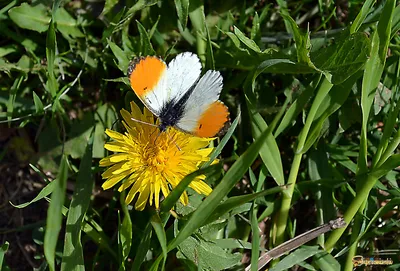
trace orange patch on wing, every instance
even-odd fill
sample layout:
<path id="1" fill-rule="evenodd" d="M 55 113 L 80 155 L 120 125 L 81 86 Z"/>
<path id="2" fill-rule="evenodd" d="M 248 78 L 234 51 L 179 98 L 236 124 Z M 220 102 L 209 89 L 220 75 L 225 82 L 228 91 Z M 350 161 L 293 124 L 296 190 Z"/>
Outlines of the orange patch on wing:
<path id="1" fill-rule="evenodd" d="M 158 83 L 161 77 L 166 70 L 167 66 L 163 61 L 155 57 L 150 56 L 145 58 L 140 58 L 132 62 L 128 70 L 128 74 L 130 81 L 131 86 L 135 93 L 140 97 L 144 96 L 148 92 L 154 89 L 154 88 Z"/>
<path id="2" fill-rule="evenodd" d="M 195 135 L 201 137 L 213 137 L 224 128 L 225 124 L 229 121 L 229 114 L 228 109 L 221 101 L 217 101 L 212 103 L 202 115 L 197 124 L 197 128 L 194 132 Z"/>

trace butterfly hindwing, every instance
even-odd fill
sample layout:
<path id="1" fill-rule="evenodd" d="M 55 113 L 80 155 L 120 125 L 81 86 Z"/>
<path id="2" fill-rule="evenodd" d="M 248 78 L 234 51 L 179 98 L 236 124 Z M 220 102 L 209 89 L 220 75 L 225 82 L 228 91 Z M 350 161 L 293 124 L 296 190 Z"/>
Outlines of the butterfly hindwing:
<path id="1" fill-rule="evenodd" d="M 218 100 L 222 87 L 222 77 L 218 71 L 207 71 L 204 75 L 198 82 L 193 91 L 186 102 L 184 112 L 181 118 L 176 125 L 176 127 L 184 131 L 200 137 L 212 137 L 216 135 L 224 128 L 226 123 L 229 122 L 229 114 L 228 109 L 222 102 Z"/>

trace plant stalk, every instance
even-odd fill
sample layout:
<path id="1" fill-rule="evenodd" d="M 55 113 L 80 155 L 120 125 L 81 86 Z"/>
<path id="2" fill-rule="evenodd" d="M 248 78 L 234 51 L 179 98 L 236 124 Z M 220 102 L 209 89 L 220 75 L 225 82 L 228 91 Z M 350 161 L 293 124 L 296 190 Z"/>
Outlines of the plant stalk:
<path id="1" fill-rule="evenodd" d="M 362 178 L 356 183 L 364 184 L 358 192 L 356 196 L 351 203 L 349 207 L 344 215 L 344 219 L 347 225 L 344 227 L 336 230 L 332 232 L 325 244 L 325 251 L 331 252 L 336 243 L 340 238 L 345 230 L 356 214 L 365 200 L 367 199 L 371 189 L 372 189 L 378 179 L 373 176 L 364 174 L 358 178 Z"/>

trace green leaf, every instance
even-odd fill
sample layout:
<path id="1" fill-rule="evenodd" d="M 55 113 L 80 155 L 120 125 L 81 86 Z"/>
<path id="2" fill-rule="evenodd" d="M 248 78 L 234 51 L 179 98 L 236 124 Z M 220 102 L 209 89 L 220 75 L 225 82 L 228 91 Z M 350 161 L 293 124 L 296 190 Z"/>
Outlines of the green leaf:
<path id="1" fill-rule="evenodd" d="M 220 165 L 213 165 L 205 168 L 202 168 L 185 176 L 173 190 L 172 190 L 161 204 L 160 208 L 160 212 L 165 213 L 165 212 L 169 212 L 175 204 L 179 199 L 181 195 L 185 190 L 194 178 L 200 175 L 205 174 L 210 174 L 220 167 Z"/>
<path id="2" fill-rule="evenodd" d="M 320 104 L 309 132 L 307 138 L 304 148 L 302 151 L 305 152 L 322 136 L 321 132 L 323 129 L 324 124 L 328 117 L 338 110 L 347 99 L 351 91 L 352 87 L 356 82 L 359 77 L 361 77 L 361 72 L 356 74 L 355 74 L 340 85 L 334 85 L 328 93 L 324 98 L 321 104 Z"/>
<path id="3" fill-rule="evenodd" d="M 61 32 L 63 36 L 70 40 L 75 38 L 79 38 L 84 37 L 84 35 L 80 30 L 78 26 L 79 26 L 76 20 L 63 8 L 58 8 L 57 11 L 54 16 L 55 17 L 56 25 L 57 29 Z"/>
<path id="4" fill-rule="evenodd" d="M 115 5 L 120 1 L 116 0 L 106 0 L 105 3 L 102 13 L 104 15 L 111 11 Z"/>
<path id="5" fill-rule="evenodd" d="M 330 80 L 332 84 L 339 84 L 343 82 L 363 67 L 369 55 L 370 47 L 370 42 L 365 33 L 355 33 L 336 43 L 326 48 L 321 49 L 311 55 L 311 58 L 316 67 L 321 70 L 330 73 L 332 76 Z"/>
<path id="6" fill-rule="evenodd" d="M 248 202 L 255 200 L 255 199 L 278 193 L 284 191 L 285 187 L 276 187 L 270 189 L 264 190 L 259 192 L 246 195 L 237 196 L 231 197 L 226 200 L 217 206 L 217 207 L 207 220 L 206 219 L 202 225 L 202 226 L 210 223 L 216 220 L 221 217 L 225 214 L 234 209 L 243 205 Z"/>
<path id="7" fill-rule="evenodd" d="M 285 59 L 271 59 L 262 62 L 247 78 L 244 86 L 245 90 L 246 97 L 248 102 L 249 113 L 252 120 L 252 128 L 253 136 L 256 138 L 268 127 L 261 115 L 257 112 L 255 104 L 256 104 L 255 99 L 256 100 L 253 92 L 255 87 L 255 83 L 257 76 L 263 72 L 266 69 L 274 65 L 281 63 L 294 63 L 290 61 Z M 275 139 L 271 133 L 266 139 L 261 149 L 260 154 L 261 157 L 268 170 L 278 185 L 284 185 L 284 180 L 282 163 L 279 149 Z"/>
<path id="8" fill-rule="evenodd" d="M 61 270 L 70 270 L 81 271 L 85 270 L 83 251 L 81 240 L 81 227 L 90 203 L 90 199 L 94 185 L 94 181 L 91 170 L 92 160 L 93 131 L 87 145 L 85 153 L 80 164 L 74 192 L 68 212 L 66 224 L 66 230 L 64 244 L 64 248 L 61 267 Z"/>
<path id="9" fill-rule="evenodd" d="M 237 38 L 250 49 L 257 53 L 261 53 L 261 51 L 257 44 L 251 39 L 247 38 L 235 25 L 234 28 L 234 32 Z"/>
<path id="10" fill-rule="evenodd" d="M 291 105 L 287 111 L 286 112 L 274 134 L 275 138 L 276 138 L 296 120 L 298 116 L 304 109 L 307 103 L 308 103 L 320 81 L 321 77 L 322 76 L 319 76 L 309 83 L 307 87 L 298 97 Z"/>
<path id="11" fill-rule="evenodd" d="M 55 21 L 51 20 L 47 34 L 46 41 L 46 55 L 47 59 L 48 71 L 47 76 L 48 74 L 47 89 L 49 90 L 52 97 L 55 97 L 58 92 L 58 84 L 55 75 L 54 67 L 56 56 L 56 36 L 55 31 L 54 22 Z M 57 107 L 53 107 L 54 111 Z"/>
<path id="12" fill-rule="evenodd" d="M 57 178 L 54 182 L 57 182 L 56 186 L 51 196 L 51 201 L 48 209 L 46 223 L 46 230 L 44 240 L 44 252 L 46 260 L 49 265 L 50 271 L 55 271 L 55 256 L 56 246 L 58 238 L 59 233 L 61 229 L 62 219 L 62 210 L 65 196 L 66 188 L 66 184 L 68 175 L 68 171 L 67 158 L 63 155 L 60 165 L 59 172 Z"/>
<path id="13" fill-rule="evenodd" d="M 250 211 L 250 216 L 251 232 L 252 230 L 251 236 L 252 240 L 251 257 L 251 270 L 253 271 L 257 271 L 257 266 L 258 260 L 260 253 L 259 254 L 260 240 L 260 232 L 258 224 L 257 215 L 258 207 L 257 209 L 256 204 L 257 203 L 253 202 Z"/>
<path id="14" fill-rule="evenodd" d="M 37 94 L 33 91 L 33 98 L 35 106 L 36 113 L 38 114 L 43 112 L 44 111 L 44 107 L 42 102 Z"/>
<path id="15" fill-rule="evenodd" d="M 382 216 L 393 210 L 400 205 L 400 198 L 398 197 L 396 197 L 389 200 L 389 201 L 375 213 L 373 217 L 369 222 L 364 231 L 360 234 L 355 242 L 358 243 L 368 231 L 373 224 L 374 226 L 375 221 Z"/>
<path id="16" fill-rule="evenodd" d="M 167 241 L 166 234 L 164 228 L 164 226 L 158 213 L 154 213 L 152 216 L 150 221 L 153 228 L 155 232 L 159 242 L 162 249 L 163 259 L 163 264 L 165 267 L 165 263 L 167 259 L 167 252 L 168 254 L 167 247 Z"/>
<path id="17" fill-rule="evenodd" d="M 396 0 L 387 0 L 379 20 L 377 27 L 372 36 L 372 44 L 370 57 L 366 63 L 362 84 L 361 102 L 362 114 L 362 123 L 360 148 L 360 152 L 358 161 L 359 173 L 365 173 L 367 170 L 367 128 L 369 116 L 376 88 L 377 87 L 384 69 L 391 31 L 391 23 Z"/>
<path id="18" fill-rule="evenodd" d="M 186 27 L 188 18 L 189 10 L 189 0 L 174 0 L 179 20 L 182 27 L 184 30 Z"/>
<path id="19" fill-rule="evenodd" d="M 121 192 L 120 199 L 121 208 L 124 214 L 124 219 L 120 228 L 119 229 L 119 237 L 121 244 L 122 259 L 121 260 L 121 266 L 124 270 L 125 266 L 125 262 L 129 255 L 131 249 L 132 241 L 132 223 L 128 208 L 126 204 L 125 203 L 126 194 Z"/>
<path id="20" fill-rule="evenodd" d="M 43 32 L 47 30 L 51 19 L 47 15 L 46 8 L 43 4 L 39 4 L 31 7 L 28 3 L 23 3 L 19 6 L 13 8 L 8 11 L 8 13 L 12 21 L 13 20 L 15 24 L 21 28 L 27 29 L 39 32 Z"/>
<path id="21" fill-rule="evenodd" d="M 17 92 L 19 89 L 24 77 L 21 75 L 17 77 L 13 83 L 13 84 L 10 91 L 9 99 L 7 103 L 7 118 L 9 121 L 13 118 L 12 117 L 14 110 L 14 104 L 17 96 Z"/>
<path id="22" fill-rule="evenodd" d="M 113 42 L 111 40 L 107 40 L 107 42 L 109 45 L 112 51 L 118 62 L 117 65 L 120 70 L 125 74 L 127 73 L 128 68 L 129 64 L 129 60 L 127 56 L 124 51 Z"/>
<path id="23" fill-rule="evenodd" d="M 315 69 L 315 65 L 311 62 L 310 55 L 311 43 L 310 41 L 309 32 L 305 33 L 302 33 L 294 20 L 290 16 L 288 12 L 287 11 L 281 13 L 286 25 L 290 27 L 291 31 L 290 31 L 293 35 L 296 45 L 297 59 L 299 63 L 305 64 L 310 67 L 314 69 Z"/>
<path id="24" fill-rule="evenodd" d="M 140 22 L 136 20 L 140 36 L 140 49 L 141 55 L 145 56 L 150 55 L 154 55 L 155 53 L 151 43 L 150 38 L 146 30 Z"/>
<path id="25" fill-rule="evenodd" d="M 281 260 L 273 267 L 268 270 L 270 271 L 282 271 L 290 268 L 297 264 L 298 264 L 318 253 L 321 252 L 321 251 L 318 246 L 304 246 L 300 248 L 291 253 L 287 256 Z"/>
<path id="26" fill-rule="evenodd" d="M 357 32 L 360 27 L 365 20 L 375 2 L 375 0 L 369 0 L 365 1 L 361 9 L 356 18 L 353 22 L 350 28 L 350 34 Z"/>
<path id="27" fill-rule="evenodd" d="M 373 169 L 369 174 L 377 179 L 381 178 L 382 177 L 388 173 L 390 171 L 400 166 L 400 154 L 394 154 L 391 156 L 383 163 L 378 167 Z"/>
<path id="28" fill-rule="evenodd" d="M 9 246 L 9 242 L 5 241 L 5 242 L 2 246 L 1 244 L 0 251 L 0 269 L 2 269 L 3 264 L 4 256 L 7 251 Z"/>
<path id="29" fill-rule="evenodd" d="M 226 270 L 240 263 L 241 256 L 240 253 L 232 253 L 220 247 L 214 243 L 210 241 L 190 236 L 180 244 L 178 248 L 179 252 L 177 255 L 178 258 L 184 258 L 189 259 L 197 264 L 199 270 Z"/>
<path id="30" fill-rule="evenodd" d="M 132 266 L 132 271 L 139 271 L 141 265 L 144 261 L 149 248 L 152 234 L 152 227 L 150 222 L 149 222 L 146 227 L 143 234 L 140 242 L 138 246 L 138 250 L 135 256 Z"/>
<path id="31" fill-rule="evenodd" d="M 341 268 L 340 264 L 330 253 L 326 252 L 322 252 L 315 255 L 314 255 L 313 259 L 318 267 L 323 271 L 332 271 L 341 270 Z"/>
<path id="32" fill-rule="evenodd" d="M 16 208 L 24 208 L 35 202 L 36 202 L 44 198 L 53 192 L 56 187 L 58 184 L 58 182 L 56 178 L 55 180 L 54 180 L 46 185 L 38 194 L 35 198 L 28 202 L 22 204 L 16 205 L 10 202 L 10 204 Z"/>

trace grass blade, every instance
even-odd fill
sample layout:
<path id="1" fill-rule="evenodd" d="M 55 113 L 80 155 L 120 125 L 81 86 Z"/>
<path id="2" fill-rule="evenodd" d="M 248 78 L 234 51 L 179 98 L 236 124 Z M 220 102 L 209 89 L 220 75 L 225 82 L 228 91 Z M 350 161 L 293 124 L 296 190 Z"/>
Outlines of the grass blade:
<path id="1" fill-rule="evenodd" d="M 53 181 L 58 183 L 57 184 L 51 196 L 51 201 L 48 209 L 46 223 L 46 228 L 44 240 L 44 251 L 45 257 L 49 265 L 50 271 L 55 271 L 55 251 L 59 233 L 61 229 L 62 217 L 62 209 L 63 207 L 66 189 L 66 184 L 68 173 L 67 159 L 65 155 L 63 155 L 61 161 L 58 175 L 56 180 Z"/>
<path id="2" fill-rule="evenodd" d="M 366 172 L 368 163 L 367 156 L 367 128 L 369 116 L 376 88 L 377 87 L 382 75 L 386 60 L 391 31 L 391 24 L 396 1 L 392 0 L 388 0 L 386 3 L 377 26 L 376 30 L 373 34 L 372 39 L 372 44 L 370 56 L 366 63 L 362 84 L 361 104 L 362 112 L 362 125 L 360 145 L 360 152 L 358 162 L 358 173 L 362 174 Z"/>
<path id="3" fill-rule="evenodd" d="M 80 271 L 85 270 L 82 245 L 81 240 L 81 227 L 90 202 L 90 198 L 94 184 L 94 180 L 92 177 L 91 169 L 92 159 L 93 133 L 92 131 L 88 144 L 87 144 L 85 153 L 81 161 L 77 178 L 75 190 L 70 204 L 66 224 L 66 231 L 64 243 L 64 248 L 62 260 L 61 270 L 73 270 Z"/>

